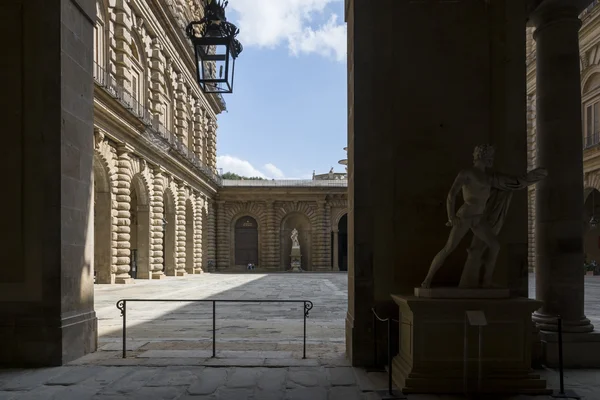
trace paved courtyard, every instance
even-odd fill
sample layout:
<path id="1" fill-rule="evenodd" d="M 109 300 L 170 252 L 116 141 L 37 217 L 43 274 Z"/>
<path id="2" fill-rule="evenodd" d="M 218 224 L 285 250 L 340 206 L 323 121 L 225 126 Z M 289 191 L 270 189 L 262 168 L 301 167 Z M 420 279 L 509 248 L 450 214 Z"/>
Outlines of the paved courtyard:
<path id="1" fill-rule="evenodd" d="M 210 274 L 157 281 L 139 281 L 129 286 L 97 286 L 95 299 L 99 332 L 99 351 L 63 367 L 34 370 L 0 371 L 0 400 L 51 399 L 99 399 L 171 399 L 260 400 L 264 399 L 301 400 L 371 400 L 380 399 L 373 390 L 386 388 L 386 374 L 351 368 L 344 357 L 344 332 L 347 303 L 347 275 L 343 273 L 319 274 L 248 274 Z M 275 300 L 288 299 L 311 300 L 314 304 L 307 321 L 307 359 L 302 359 L 303 306 L 299 304 L 279 303 L 242 303 L 216 304 L 216 341 L 217 357 L 212 359 L 212 303 L 130 303 L 127 307 L 127 359 L 121 358 L 122 319 L 115 303 L 122 298 Z M 600 381 L 598 371 L 566 371 L 566 385 L 587 399 L 600 399 Z M 600 328 L 600 277 L 586 277 L 586 313 Z M 552 388 L 558 387 L 557 371 L 543 370 L 539 373 L 548 380 Z M 410 395 L 411 400 L 449 399 L 454 397 Z M 530 276 L 530 295 L 534 296 L 534 277 Z M 525 400 L 534 397 L 520 396 L 513 399 Z"/>

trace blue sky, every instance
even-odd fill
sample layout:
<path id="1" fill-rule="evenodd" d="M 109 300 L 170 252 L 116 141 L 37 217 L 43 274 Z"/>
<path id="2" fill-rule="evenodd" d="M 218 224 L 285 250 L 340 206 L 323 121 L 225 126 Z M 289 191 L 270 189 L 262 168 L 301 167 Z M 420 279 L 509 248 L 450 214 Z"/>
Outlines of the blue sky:
<path id="1" fill-rule="evenodd" d="M 230 0 L 227 8 L 228 18 L 240 28 L 239 38 L 245 48 L 236 62 L 234 94 L 224 95 L 228 112 L 219 115 L 217 144 L 218 152 L 218 168 L 239 174 L 279 179 L 306 179 L 311 177 L 313 171 L 326 174 L 333 165 L 335 171 L 343 172 L 345 167 L 336 163 L 347 156 L 343 148 L 347 143 L 346 27 L 343 21 L 343 0 Z"/>

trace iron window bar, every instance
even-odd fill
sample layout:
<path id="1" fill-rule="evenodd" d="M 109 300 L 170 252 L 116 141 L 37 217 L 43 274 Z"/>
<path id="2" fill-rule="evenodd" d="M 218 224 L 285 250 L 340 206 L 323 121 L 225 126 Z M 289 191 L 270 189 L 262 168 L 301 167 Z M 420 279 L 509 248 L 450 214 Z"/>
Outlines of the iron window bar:
<path id="1" fill-rule="evenodd" d="M 121 299 L 116 302 L 116 307 L 121 311 L 121 315 L 123 319 L 122 324 L 122 358 L 126 358 L 126 332 L 127 326 L 126 322 L 127 306 L 127 302 L 185 302 L 208 303 L 212 303 L 212 358 L 216 357 L 216 302 L 225 303 L 303 303 L 303 359 L 306 359 L 306 334 L 307 320 L 310 311 L 313 307 L 312 301 L 306 300 L 246 300 L 224 299 Z"/>

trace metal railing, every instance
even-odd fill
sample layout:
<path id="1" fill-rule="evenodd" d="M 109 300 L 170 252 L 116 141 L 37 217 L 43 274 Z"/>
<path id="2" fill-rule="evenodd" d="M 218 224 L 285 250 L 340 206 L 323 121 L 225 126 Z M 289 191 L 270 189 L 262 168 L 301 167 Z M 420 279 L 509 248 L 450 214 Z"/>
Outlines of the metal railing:
<path id="1" fill-rule="evenodd" d="M 94 63 L 93 75 L 96 83 L 140 120 L 148 129 L 149 133 L 165 141 L 172 150 L 178 153 L 193 165 L 198 171 L 202 173 L 218 185 L 222 185 L 222 178 L 214 171 L 203 163 L 193 151 L 187 147 L 179 137 L 171 132 L 143 105 L 130 93 L 126 90 L 102 67 L 98 64 Z"/>
<path id="2" fill-rule="evenodd" d="M 597 145 L 600 144 L 600 132 L 596 132 L 595 134 L 589 135 L 585 137 L 584 146 L 586 149 Z"/>
<path id="3" fill-rule="evenodd" d="M 347 187 L 347 180 L 314 180 L 310 179 L 302 180 L 239 180 L 228 180 L 226 179 L 221 182 L 224 187 L 296 187 Z"/>
<path id="4" fill-rule="evenodd" d="M 387 399 L 406 399 L 406 397 L 400 390 L 400 393 L 394 393 L 393 389 L 392 372 L 392 347 L 391 343 L 392 333 L 392 322 L 401 323 L 399 320 L 391 318 L 382 318 L 376 313 L 375 308 L 371 308 L 373 316 L 372 326 L 373 330 L 373 337 L 374 365 L 378 365 L 378 360 L 377 355 L 378 351 L 377 346 L 377 322 L 387 322 L 387 346 L 388 366 L 387 364 L 388 372 L 388 386 L 387 393 L 378 393 Z"/>
<path id="5" fill-rule="evenodd" d="M 225 303 L 303 303 L 303 359 L 306 359 L 306 322 L 310 311 L 313 307 L 312 301 L 306 300 L 245 300 L 223 299 L 136 299 L 122 299 L 117 301 L 116 306 L 120 311 L 123 319 L 122 336 L 123 340 L 122 357 L 126 359 L 126 331 L 127 327 L 126 323 L 127 307 L 127 302 L 183 302 L 206 303 L 212 303 L 212 358 L 216 357 L 216 302 Z"/>

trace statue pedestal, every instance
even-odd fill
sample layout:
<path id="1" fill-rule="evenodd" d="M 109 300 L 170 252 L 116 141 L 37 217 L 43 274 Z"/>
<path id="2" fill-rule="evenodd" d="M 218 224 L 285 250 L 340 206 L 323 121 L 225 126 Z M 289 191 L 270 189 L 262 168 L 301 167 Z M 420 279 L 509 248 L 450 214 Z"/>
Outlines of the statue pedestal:
<path id="1" fill-rule="evenodd" d="M 447 299 L 391 295 L 398 307 L 400 319 L 399 354 L 393 359 L 393 377 L 395 384 L 407 394 L 418 393 L 464 394 L 464 356 L 466 311 L 483 311 L 488 324 L 482 327 L 481 357 L 482 369 L 481 393 L 506 394 L 550 394 L 551 390 L 546 389 L 546 382 L 531 371 L 531 354 L 533 325 L 530 314 L 541 306 L 541 302 L 525 298 L 488 299 Z M 472 390 L 477 389 L 478 365 L 478 328 L 469 326 L 466 331 L 468 347 L 467 366 L 468 387 Z"/>
<path id="2" fill-rule="evenodd" d="M 298 247 L 292 247 L 290 256 L 291 258 L 291 271 L 294 272 L 302 272 L 301 263 L 301 257 L 302 257 L 299 245 Z"/>
<path id="3" fill-rule="evenodd" d="M 506 288 L 464 288 L 448 287 L 426 288 L 418 287 L 414 289 L 414 295 L 419 298 L 444 299 L 506 299 L 510 297 L 510 290 Z"/>

